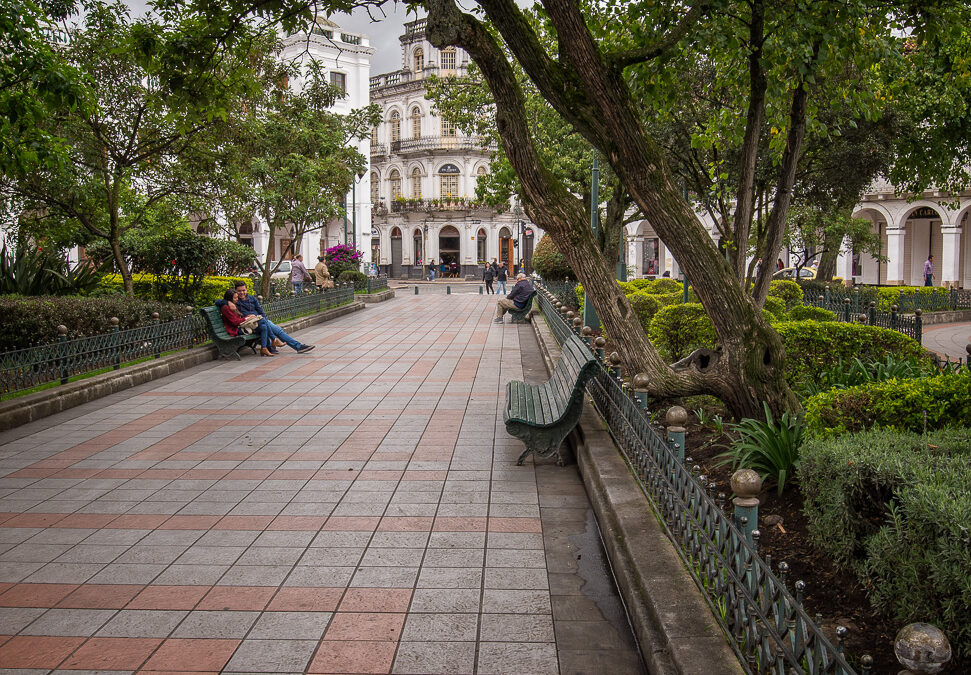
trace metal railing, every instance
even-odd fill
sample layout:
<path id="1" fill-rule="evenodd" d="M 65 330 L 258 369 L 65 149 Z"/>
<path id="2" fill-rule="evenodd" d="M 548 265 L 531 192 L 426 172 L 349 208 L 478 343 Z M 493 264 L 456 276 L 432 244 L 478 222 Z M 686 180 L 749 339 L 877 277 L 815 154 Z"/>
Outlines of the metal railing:
<path id="1" fill-rule="evenodd" d="M 885 286 L 861 285 L 846 287 L 840 284 L 823 284 L 819 282 L 801 282 L 805 302 L 816 301 L 821 296 L 831 303 L 843 303 L 849 298 L 853 313 L 860 313 L 866 310 L 873 301 L 879 310 L 885 311 L 895 304 L 900 313 L 913 313 L 919 310 L 926 312 L 971 310 L 971 289 Z M 895 291 L 892 301 L 885 296 L 881 298 L 880 289 L 891 289 Z"/>
<path id="2" fill-rule="evenodd" d="M 561 281 L 543 280 L 542 285 L 557 298 L 557 300 L 573 309 L 579 308 L 579 302 L 576 293 L 578 282 L 567 280 Z"/>
<path id="3" fill-rule="evenodd" d="M 890 329 L 908 336 L 922 344 L 923 320 L 923 311 L 918 309 L 911 315 L 900 312 L 895 304 L 889 312 L 881 311 L 876 309 L 876 302 L 871 300 L 867 306 L 861 306 L 861 303 L 848 296 L 844 296 L 841 302 L 834 298 L 827 300 L 825 296 L 821 295 L 814 299 L 804 297 L 804 304 L 828 310 L 836 314 L 837 320 L 843 322 L 852 322 Z"/>
<path id="4" fill-rule="evenodd" d="M 367 285 L 366 290 L 368 294 L 388 290 L 388 278 L 384 276 L 369 277 L 367 279 Z"/>
<path id="5" fill-rule="evenodd" d="M 699 481 L 653 426 L 645 408 L 637 401 L 632 390 L 620 379 L 619 371 L 602 362 L 601 371 L 587 386 L 596 407 L 658 515 L 669 536 L 722 627 L 743 668 L 751 674 L 850 675 L 855 672 L 844 657 L 842 644 L 834 646 L 802 607 L 804 583 L 796 580 L 793 594 L 786 585 L 787 566 L 780 564 L 778 577 L 772 570 L 771 560 L 764 560 L 757 551 L 758 535 L 750 543 L 736 519 L 724 510 L 724 495 L 713 496 L 714 485 Z M 561 344 L 568 336 L 577 334 L 554 305 L 555 296 L 542 290 L 536 297 L 557 341 Z M 869 674 L 869 667 L 863 666 L 863 675 Z M 860 660 L 865 664 L 871 661 L 866 657 Z"/>
<path id="6" fill-rule="evenodd" d="M 122 364 L 146 358 L 158 358 L 165 352 L 189 348 L 208 342 L 209 338 L 203 318 L 197 312 L 173 321 L 161 322 L 156 318 L 152 324 L 119 331 L 116 323 L 114 332 L 68 340 L 64 331 L 59 342 L 0 353 L 0 394 L 8 394 L 50 383 L 66 384 L 71 377 L 108 369 L 120 369 Z M 290 320 L 298 316 L 331 308 L 353 301 L 353 286 L 343 286 L 318 293 L 306 293 L 289 297 L 269 300 L 263 303 L 264 311 L 271 320 L 278 323 Z"/>
<path id="7" fill-rule="evenodd" d="M 473 150 L 494 152 L 497 148 L 496 144 L 483 137 L 435 136 L 428 136 L 419 138 L 405 139 L 391 142 L 391 153 L 398 153 L 421 152 L 432 150 Z"/>

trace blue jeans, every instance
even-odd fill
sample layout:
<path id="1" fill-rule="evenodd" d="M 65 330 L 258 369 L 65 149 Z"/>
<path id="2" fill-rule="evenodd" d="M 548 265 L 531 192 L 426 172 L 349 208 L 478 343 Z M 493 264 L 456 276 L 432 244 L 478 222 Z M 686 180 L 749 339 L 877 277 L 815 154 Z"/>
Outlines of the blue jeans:
<path id="1" fill-rule="evenodd" d="M 303 288 L 304 282 L 300 281 L 302 282 L 293 282 L 294 292 L 296 294 L 300 294 L 303 292 Z"/>
<path id="2" fill-rule="evenodd" d="M 272 343 L 274 338 L 278 338 L 292 348 L 296 350 L 303 346 L 302 344 L 290 336 L 281 328 L 265 317 L 260 320 L 258 325 L 260 333 L 261 346 L 272 349 Z"/>
<path id="3" fill-rule="evenodd" d="M 497 280 L 497 284 L 496 293 L 507 294 L 506 284 L 506 280 Z"/>
<path id="4" fill-rule="evenodd" d="M 927 274 L 926 273 L 925 278 L 924 286 L 928 287 L 933 286 L 933 275 L 931 274 Z"/>

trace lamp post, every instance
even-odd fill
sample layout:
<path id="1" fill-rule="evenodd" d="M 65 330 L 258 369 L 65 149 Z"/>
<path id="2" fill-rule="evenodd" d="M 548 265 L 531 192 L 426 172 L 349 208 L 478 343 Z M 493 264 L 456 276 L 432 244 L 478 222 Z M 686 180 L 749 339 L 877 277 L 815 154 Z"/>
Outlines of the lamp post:
<path id="1" fill-rule="evenodd" d="M 422 279 L 427 278 L 427 268 L 428 263 L 427 246 L 427 241 L 428 227 L 427 223 L 424 223 L 422 229 L 423 234 L 422 241 Z"/>
<path id="2" fill-rule="evenodd" d="M 517 197 L 517 202 L 514 210 L 517 220 L 517 238 L 515 244 L 519 258 L 523 258 L 522 248 L 521 243 L 523 239 L 521 212 L 522 214 L 520 203 Z M 513 261 L 513 271 L 515 271 L 515 261 Z"/>
<path id="3" fill-rule="evenodd" d="M 599 167 L 597 154 L 594 150 L 592 169 L 591 186 L 590 220 L 595 242 L 597 239 L 597 211 L 599 203 Z M 595 329 L 599 329 L 600 321 L 588 291 L 585 296 L 583 315 L 583 325 L 589 326 Z"/>

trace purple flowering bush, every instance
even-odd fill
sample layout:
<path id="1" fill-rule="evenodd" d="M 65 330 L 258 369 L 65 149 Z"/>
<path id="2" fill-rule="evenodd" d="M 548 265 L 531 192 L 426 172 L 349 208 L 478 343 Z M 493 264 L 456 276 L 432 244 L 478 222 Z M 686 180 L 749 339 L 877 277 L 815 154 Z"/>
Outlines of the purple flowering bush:
<path id="1" fill-rule="evenodd" d="M 338 279 L 343 272 L 348 270 L 359 271 L 360 263 L 363 254 L 353 246 L 343 245 L 337 245 L 325 250 L 324 254 L 329 273 L 333 279 Z"/>

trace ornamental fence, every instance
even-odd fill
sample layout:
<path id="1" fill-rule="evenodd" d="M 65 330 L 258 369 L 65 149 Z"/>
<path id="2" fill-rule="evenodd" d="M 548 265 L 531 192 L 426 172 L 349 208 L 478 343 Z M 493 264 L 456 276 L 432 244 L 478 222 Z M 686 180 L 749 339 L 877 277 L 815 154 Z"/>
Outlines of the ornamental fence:
<path id="1" fill-rule="evenodd" d="M 791 592 L 787 583 L 788 564 L 780 562 L 774 572 L 771 558 L 763 559 L 758 552 L 759 534 L 742 514 L 727 513 L 724 494 L 714 495 L 715 487 L 683 458 L 683 445 L 664 439 L 647 414 L 646 399 L 623 381 L 620 368 L 605 361 L 599 344 L 596 353 L 602 369 L 587 386 L 595 406 L 655 510 L 668 535 L 724 631 L 744 670 L 753 675 L 816 675 L 820 674 L 849 675 L 855 673 L 844 653 L 843 640 L 847 630 L 837 627 L 838 645 L 834 646 L 802 607 L 805 583 L 796 581 Z M 589 336 L 567 322 L 567 307 L 556 308 L 557 298 L 543 283 L 536 298 L 558 344 L 572 334 L 580 336 L 593 349 Z M 864 654 L 860 659 L 862 675 L 869 675 L 872 659 Z"/>
<path id="2" fill-rule="evenodd" d="M 806 303 L 818 301 L 821 296 L 829 303 L 841 305 L 849 299 L 852 313 L 859 314 L 865 312 L 872 302 L 880 305 L 881 288 L 895 291 L 893 301 L 899 313 L 914 313 L 919 310 L 925 312 L 971 310 L 971 289 L 964 289 L 933 287 L 907 287 L 908 291 L 900 292 L 903 287 L 864 285 L 849 287 L 838 284 L 826 284 L 822 282 L 805 281 L 799 282 Z"/>
<path id="3" fill-rule="evenodd" d="M 837 320 L 843 322 L 851 322 L 891 329 L 910 337 L 922 344 L 923 320 L 923 311 L 919 308 L 911 315 L 905 314 L 898 310 L 898 305 L 893 305 L 890 312 L 883 311 L 876 309 L 876 301 L 871 300 L 866 306 L 857 298 L 843 296 L 841 301 L 835 296 L 818 295 L 815 299 L 804 295 L 804 304 L 828 310 L 836 314 Z"/>
<path id="4" fill-rule="evenodd" d="M 109 369 L 119 370 L 124 363 L 149 358 L 160 358 L 162 353 L 195 347 L 209 341 L 205 321 L 199 313 L 192 313 L 174 321 L 160 322 L 156 312 L 152 324 L 124 330 L 118 330 L 118 319 L 112 318 L 115 329 L 110 333 L 67 340 L 65 327 L 58 341 L 54 343 L 0 353 L 0 394 L 4 395 L 51 383 L 66 384 L 71 377 Z M 263 303 L 264 311 L 271 320 L 277 323 L 288 321 L 296 317 L 353 302 L 353 285 L 344 285 L 318 293 L 308 293 L 269 300 Z"/>
<path id="5" fill-rule="evenodd" d="M 367 293 L 369 294 L 388 290 L 388 280 L 387 276 L 382 276 L 370 277 L 367 278 Z"/>

